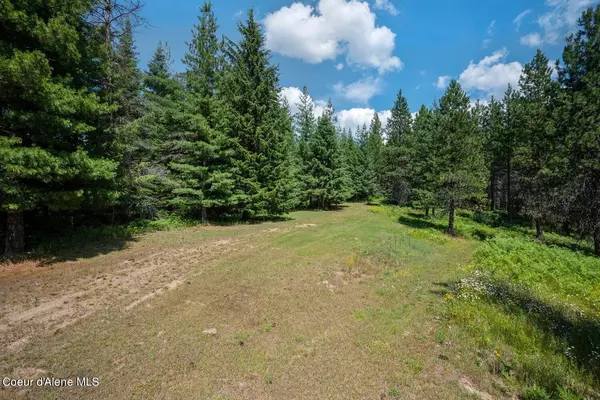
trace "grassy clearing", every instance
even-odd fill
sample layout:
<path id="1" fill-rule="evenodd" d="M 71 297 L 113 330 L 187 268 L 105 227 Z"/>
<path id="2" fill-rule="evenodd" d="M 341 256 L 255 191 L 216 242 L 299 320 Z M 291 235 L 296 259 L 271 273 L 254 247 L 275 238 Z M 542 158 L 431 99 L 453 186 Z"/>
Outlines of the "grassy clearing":
<path id="1" fill-rule="evenodd" d="M 600 385 L 600 260 L 590 255 L 590 244 L 555 234 L 547 234 L 548 242 L 542 245 L 532 239 L 532 230 L 522 225 L 509 225 L 495 214 L 462 212 L 457 219 L 457 233 L 464 239 L 482 241 L 475 251 L 472 262 L 464 270 L 463 277 L 449 286 L 445 295 L 447 327 L 458 327 L 447 339 L 469 345 L 464 347 L 465 353 L 471 345 L 477 349 L 473 355 L 477 363 L 502 379 L 503 391 L 507 394 L 517 391 L 526 399 L 563 399 L 598 398 Z M 387 208 L 372 211 L 385 213 L 416 229 L 411 235 L 442 243 L 449 239 L 442 233 L 446 222 L 442 217 L 427 218 L 411 209 Z"/>
<path id="2" fill-rule="evenodd" d="M 596 396 L 597 376 L 587 343 L 597 341 L 592 318 L 597 309 L 595 285 L 597 265 L 583 250 L 575 253 L 560 243 L 575 244 L 557 235 L 558 245 L 548 246 L 524 238 L 531 233 L 526 227 L 503 226 L 467 212 L 457 217 L 458 240 L 445 236 L 443 217 L 426 219 L 414 210 L 353 204 L 332 212 L 299 211 L 285 220 L 243 225 L 176 228 L 138 236 L 123 247 L 100 252 L 87 251 L 85 244 L 45 269 L 28 262 L 0 270 L 0 375 L 25 378 L 38 375 L 58 377 L 97 376 L 102 384 L 96 388 L 40 388 L 0 390 L 0 398 L 62 399 L 143 398 L 264 399 L 337 399 L 360 398 L 437 399 L 510 398 L 517 395 L 527 398 L 571 398 Z M 561 334 L 551 327 L 566 327 Z M 543 268 L 551 260 L 555 269 Z"/>

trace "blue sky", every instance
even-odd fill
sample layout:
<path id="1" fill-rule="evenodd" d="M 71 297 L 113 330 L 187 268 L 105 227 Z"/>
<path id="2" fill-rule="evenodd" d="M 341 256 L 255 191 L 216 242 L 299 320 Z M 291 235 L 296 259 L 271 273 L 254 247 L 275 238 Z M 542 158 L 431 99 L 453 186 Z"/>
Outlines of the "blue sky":
<path id="1" fill-rule="evenodd" d="M 341 124 L 349 127 L 370 120 L 375 109 L 385 119 L 399 89 L 403 90 L 412 111 L 417 111 L 421 104 L 429 105 L 442 95 L 449 78 L 457 78 L 473 99 L 487 100 L 493 95 L 500 95 L 509 83 L 516 84 L 522 66 L 530 60 L 539 46 L 551 60 L 559 59 L 564 43 L 563 37 L 576 28 L 576 21 L 583 9 L 598 4 L 600 0 L 451 0 L 306 0 L 301 2 L 288 0 L 222 0 L 213 2 L 221 33 L 233 39 L 239 38 L 235 24 L 245 18 L 245 11 L 252 6 L 263 24 L 273 61 L 280 66 L 280 81 L 285 96 L 293 103 L 303 85 L 307 85 L 318 109 L 328 98 L 332 99 Z M 143 13 L 151 26 L 139 28 L 136 37 L 141 63 L 144 69 L 159 40 L 168 41 L 175 61 L 174 69 L 180 71 L 183 67 L 180 61 L 187 48 L 185 41 L 189 40 L 202 0 L 146 0 Z"/>

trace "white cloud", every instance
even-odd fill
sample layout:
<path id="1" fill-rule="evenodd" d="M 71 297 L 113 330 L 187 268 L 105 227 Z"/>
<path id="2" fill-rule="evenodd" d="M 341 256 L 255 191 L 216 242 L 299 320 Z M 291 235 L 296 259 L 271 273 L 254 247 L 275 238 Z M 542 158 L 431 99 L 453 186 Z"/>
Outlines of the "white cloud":
<path id="1" fill-rule="evenodd" d="M 556 67 L 556 64 L 557 60 L 549 60 L 548 62 L 548 66 L 552 71 L 552 76 L 551 74 L 552 79 L 557 79 L 558 77 L 558 71 Z"/>
<path id="2" fill-rule="evenodd" d="M 501 96 L 508 84 L 517 85 L 522 69 L 522 65 L 518 62 L 505 63 L 503 62 L 508 54 L 507 48 L 503 48 L 486 57 L 477 63 L 471 61 L 466 69 L 459 75 L 459 82 L 466 91 L 477 91 L 486 93 L 488 96 L 493 95 L 497 97 Z"/>
<path id="3" fill-rule="evenodd" d="M 520 38 L 520 43 L 523 45 L 530 47 L 538 48 L 539 47 L 543 44 L 543 40 L 540 34 L 536 32 L 535 33 L 531 33 Z"/>
<path id="4" fill-rule="evenodd" d="M 487 31 L 489 36 L 493 36 L 495 29 L 496 20 L 493 20 L 488 27 L 488 31 Z"/>
<path id="5" fill-rule="evenodd" d="M 439 76 L 437 81 L 434 85 L 438 88 L 441 89 L 445 89 L 448 85 L 452 77 L 447 75 L 445 76 Z"/>
<path id="6" fill-rule="evenodd" d="M 495 31 L 495 28 L 496 20 L 492 20 L 487 29 L 487 33 L 488 37 L 487 38 L 483 40 L 482 44 L 483 48 L 487 48 L 491 42 Z"/>
<path id="7" fill-rule="evenodd" d="M 516 16 L 513 22 L 516 26 L 516 31 L 518 32 L 520 28 L 523 18 L 525 17 L 533 11 L 531 9 L 527 9 Z"/>
<path id="8" fill-rule="evenodd" d="M 298 106 L 302 92 L 303 91 L 296 87 L 282 87 L 280 94 L 281 98 L 285 98 L 289 105 L 292 116 L 298 113 Z M 322 114 L 328 102 L 321 100 L 314 101 L 311 97 L 313 104 L 314 109 L 313 113 L 316 118 L 322 115 Z"/>
<path id="9" fill-rule="evenodd" d="M 532 39 L 539 40 L 539 47 L 543 44 L 556 44 L 569 33 L 573 32 L 576 28 L 578 19 L 583 11 L 587 8 L 595 4 L 600 3 L 600 0 L 546 0 L 545 4 L 550 9 L 538 17 L 537 22 L 542 32 L 530 34 L 521 39 L 522 44 L 531 45 Z M 523 38 L 529 37 L 527 40 Z"/>
<path id="10" fill-rule="evenodd" d="M 336 70 L 340 71 L 344 68 L 344 64 L 343 63 L 339 63 L 335 65 Z"/>
<path id="11" fill-rule="evenodd" d="M 354 133 L 357 127 L 362 127 L 364 123 L 369 127 L 375 113 L 375 110 L 371 108 L 354 108 L 350 109 L 342 110 L 336 113 L 338 122 L 342 128 L 351 129 Z M 382 123 L 382 127 L 385 127 L 391 114 L 390 109 L 377 112 Z"/>
<path id="12" fill-rule="evenodd" d="M 375 22 L 375 14 L 371 12 L 368 3 L 357 0 L 319 0 L 316 8 L 297 2 L 267 15 L 263 22 L 265 27 L 266 44 L 269 49 L 285 56 L 299 58 L 310 63 L 319 63 L 325 60 L 334 60 L 338 55 L 345 54 L 347 63 L 376 68 L 382 73 L 387 71 L 401 69 L 403 65 L 399 58 L 393 55 L 395 44 L 395 34 L 386 26 L 376 27 Z"/>
<path id="13" fill-rule="evenodd" d="M 334 85 L 334 91 L 347 100 L 362 103 L 366 103 L 374 96 L 380 93 L 382 82 L 381 78 L 368 77 L 351 83 L 345 86 L 341 81 Z"/>
<path id="14" fill-rule="evenodd" d="M 242 16 L 244 12 L 243 10 L 239 10 L 234 14 L 234 18 L 238 18 Z"/>
<path id="15" fill-rule="evenodd" d="M 395 16 L 399 14 L 399 12 L 396 7 L 392 4 L 390 0 L 375 0 L 374 4 L 374 8 L 377 9 L 385 10 L 386 11 L 390 14 Z"/>

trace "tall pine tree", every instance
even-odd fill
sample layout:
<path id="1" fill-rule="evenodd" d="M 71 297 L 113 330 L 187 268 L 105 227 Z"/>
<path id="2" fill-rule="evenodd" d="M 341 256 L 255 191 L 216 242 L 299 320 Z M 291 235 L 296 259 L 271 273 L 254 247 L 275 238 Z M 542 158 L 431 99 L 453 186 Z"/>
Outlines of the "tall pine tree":
<path id="1" fill-rule="evenodd" d="M 452 80 L 439 104 L 439 122 L 435 133 L 434 144 L 434 164 L 432 173 L 435 178 L 434 188 L 437 199 L 449 210 L 448 234 L 455 236 L 454 220 L 456 208 L 481 197 L 485 184 L 485 171 L 482 136 L 478 133 L 476 121 L 469 109 L 469 98 L 456 80 Z"/>
<path id="2" fill-rule="evenodd" d="M 89 3 L 82 0 L 67 0 L 57 3 L 38 2 L 34 3 L 6 0 L 3 5 L 0 33 L 0 165 L 0 209 L 7 213 L 7 221 L 4 250 L 5 255 L 23 251 L 25 237 L 23 215 L 24 211 L 42 207 L 54 210 L 72 210 L 103 207 L 116 201 L 116 193 L 111 189 L 116 167 L 115 163 L 104 158 L 102 152 L 90 156 L 88 145 L 99 132 L 93 124 L 109 111 L 87 85 L 95 80 L 93 55 L 97 53 L 96 43 L 90 35 L 92 28 L 84 19 Z"/>

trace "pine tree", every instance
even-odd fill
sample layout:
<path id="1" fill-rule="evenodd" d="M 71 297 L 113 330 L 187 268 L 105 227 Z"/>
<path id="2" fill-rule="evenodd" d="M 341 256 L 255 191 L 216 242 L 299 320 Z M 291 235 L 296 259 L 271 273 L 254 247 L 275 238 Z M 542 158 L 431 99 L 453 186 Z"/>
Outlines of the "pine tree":
<path id="1" fill-rule="evenodd" d="M 311 197 L 311 201 L 316 207 L 325 209 L 338 204 L 343 200 L 343 175 L 341 163 L 341 155 L 338 146 L 338 141 L 335 127 L 333 123 L 333 118 L 334 112 L 330 102 L 322 116 L 318 118 L 317 127 L 309 142 L 311 158 L 310 161 L 310 168 L 312 177 L 315 183 L 310 192 Z"/>
<path id="2" fill-rule="evenodd" d="M 503 99 L 503 129 L 500 130 L 500 135 L 497 142 L 498 150 L 503 157 L 505 164 L 505 188 L 506 208 L 510 218 L 514 217 L 517 211 L 514 199 L 514 154 L 519 140 L 521 136 L 521 131 L 523 126 L 522 117 L 520 95 L 509 85 Z"/>
<path id="3" fill-rule="evenodd" d="M 557 177 L 554 173 L 552 165 L 560 161 L 556 149 L 556 126 L 554 112 L 554 99 L 557 93 L 557 85 L 552 80 L 552 70 L 549 66 L 547 58 L 539 49 L 532 61 L 525 65 L 519 84 L 521 90 L 523 119 L 523 130 L 515 156 L 515 168 L 518 172 L 520 189 L 519 194 L 523 203 L 523 212 L 534 220 L 536 227 L 536 236 L 537 240 L 543 240 L 543 223 L 554 222 L 559 215 L 556 210 L 557 201 L 556 197 Z"/>
<path id="4" fill-rule="evenodd" d="M 156 50 L 148 65 L 148 69 L 143 78 L 144 86 L 144 105 L 143 116 L 140 122 L 140 145 L 138 150 L 140 154 L 140 174 L 136 182 L 138 189 L 139 203 L 143 205 L 143 215 L 150 217 L 156 216 L 160 210 L 169 209 L 169 201 L 174 187 L 169 179 L 168 161 L 165 159 L 164 146 L 168 139 L 173 128 L 172 125 L 173 115 L 177 114 L 183 98 L 183 87 L 175 79 L 170 71 L 172 61 L 168 45 L 159 42 Z"/>
<path id="5" fill-rule="evenodd" d="M 489 104 L 484 108 L 482 122 L 482 130 L 485 136 L 485 156 L 487 168 L 490 172 L 488 194 L 491 204 L 490 208 L 494 211 L 498 209 L 500 200 L 502 176 L 503 168 L 506 163 L 506 155 L 502 143 L 502 139 L 504 136 L 504 113 L 502 105 L 492 96 Z"/>
<path id="6" fill-rule="evenodd" d="M 381 187 L 383 194 L 389 202 L 396 204 L 402 204 L 407 202 L 410 195 L 409 183 L 407 173 L 407 167 L 408 163 L 412 120 L 407 101 L 400 89 L 388 120 L 385 130 L 387 141 L 382 151 L 381 172 Z"/>
<path id="7" fill-rule="evenodd" d="M 369 186 L 369 195 L 372 196 L 381 194 L 381 180 L 383 165 L 382 155 L 384 146 L 383 139 L 382 125 L 378 114 L 375 111 L 368 133 L 368 137 L 367 144 L 365 149 L 367 158 L 367 164 L 366 175 L 370 181 Z"/>
<path id="8" fill-rule="evenodd" d="M 455 237 L 454 222 L 456 208 L 479 198 L 483 191 L 485 184 L 485 168 L 483 154 L 483 143 L 482 138 L 477 129 L 477 122 L 469 110 L 469 98 L 456 80 L 452 80 L 439 104 L 439 120 L 434 140 L 434 159 L 433 174 L 436 178 L 434 185 L 437 200 L 449 210 L 448 234 Z"/>
<path id="9" fill-rule="evenodd" d="M 579 21 L 579 29 L 577 33 L 568 37 L 566 46 L 563 53 L 564 67 L 559 70 L 559 79 L 565 93 L 563 99 L 561 131 L 565 133 L 568 165 L 564 170 L 569 171 L 569 176 L 564 180 L 568 183 L 567 190 L 574 197 L 570 203 L 570 217 L 575 220 L 581 233 L 593 235 L 596 255 L 600 256 L 600 90 L 600 6 L 584 11 Z"/>
<path id="10" fill-rule="evenodd" d="M 301 204 L 306 205 L 310 204 L 310 192 L 315 183 L 310 172 L 310 161 L 311 157 L 310 150 L 310 142 L 316 127 L 316 123 L 314 115 L 314 108 L 313 103 L 306 86 L 304 86 L 298 105 L 298 112 L 295 116 L 296 133 L 298 144 L 297 148 L 298 154 L 299 174 L 298 179 L 300 187 L 301 197 Z"/>
<path id="11" fill-rule="evenodd" d="M 362 171 L 357 181 L 357 190 L 355 196 L 355 200 L 366 200 L 375 193 L 375 189 L 374 182 L 375 178 L 372 164 L 370 162 L 370 158 L 368 153 L 369 131 L 365 123 L 362 127 L 357 127 L 356 134 L 356 138 L 359 152 L 358 153 L 358 157 L 357 164 L 360 171 Z"/>
<path id="12" fill-rule="evenodd" d="M 133 36 L 133 30 L 131 22 L 128 18 L 124 25 L 123 31 L 115 48 L 114 57 L 114 75 L 112 80 L 113 90 L 113 103 L 116 107 L 112 115 L 115 128 L 115 139 L 111 151 L 112 156 L 119 164 L 117 172 L 117 188 L 121 194 L 120 203 L 123 212 L 129 213 L 138 216 L 144 215 L 144 206 L 140 199 L 135 182 L 140 173 L 139 169 L 141 153 L 139 151 L 140 134 L 138 121 L 142 114 L 141 94 L 142 86 L 142 77 L 137 65 L 137 54 Z M 113 219 L 116 213 L 113 209 Z"/>
<path id="13" fill-rule="evenodd" d="M 90 156 L 88 145 L 98 132 L 93 123 L 109 111 L 87 85 L 94 77 L 87 67 L 93 66 L 94 42 L 89 35 L 91 28 L 84 18 L 88 5 L 88 1 L 66 0 L 59 5 L 42 2 L 34 4 L 12 1 L 4 2 L 3 25 L 0 44 L 0 100 L 2 117 L 0 121 L 0 209 L 7 212 L 7 221 L 4 254 L 9 255 L 23 250 L 25 238 L 23 216 L 23 211 L 44 207 L 55 210 L 74 210 L 84 208 L 99 208 L 115 202 L 117 195 L 111 188 L 115 173 L 116 164 L 104 158 L 102 152 Z"/>
<path id="14" fill-rule="evenodd" d="M 429 209 L 435 206 L 434 186 L 435 180 L 434 172 L 435 155 L 434 143 L 437 124 L 438 111 L 436 107 L 430 111 L 425 105 L 422 105 L 415 118 L 412 131 L 408 139 L 408 153 L 407 174 L 411 189 L 411 199 L 414 206 L 425 208 L 426 215 L 429 215 Z"/>
<path id="15" fill-rule="evenodd" d="M 189 51 L 184 57 L 183 61 L 187 68 L 185 75 L 186 92 L 181 107 L 181 123 L 186 124 L 181 132 L 177 132 L 168 143 L 173 159 L 170 164 L 172 170 L 172 179 L 177 182 L 172 202 L 188 214 L 196 214 L 201 217 L 202 221 L 206 222 L 211 209 L 222 210 L 235 205 L 233 173 L 228 159 L 230 144 L 220 121 L 222 113 L 222 104 L 216 96 L 217 81 L 222 78 L 221 73 L 222 53 L 217 34 L 218 25 L 210 2 L 205 2 L 198 18 L 199 22 L 192 31 L 193 39 L 188 45 Z"/>
<path id="16" fill-rule="evenodd" d="M 234 166 L 237 172 L 235 176 L 237 190 L 244 194 L 242 208 L 246 217 L 261 213 L 281 214 L 293 209 L 295 199 L 288 198 L 286 194 L 293 192 L 294 180 L 289 179 L 290 158 L 292 131 L 282 119 L 285 114 L 279 101 L 279 80 L 277 67 L 270 64 L 270 53 L 265 47 L 265 38 L 254 15 L 254 11 L 250 9 L 245 23 L 237 24 L 242 37 L 239 43 L 228 42 L 226 52 L 230 64 L 225 77 L 222 96 L 227 102 L 228 134 L 235 142 Z M 285 125 L 285 129 L 280 128 Z"/>

